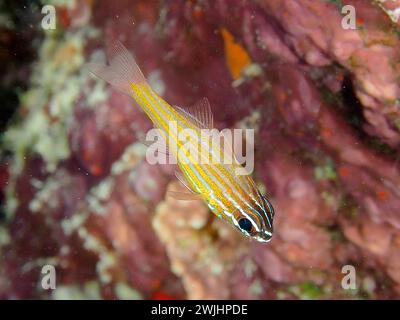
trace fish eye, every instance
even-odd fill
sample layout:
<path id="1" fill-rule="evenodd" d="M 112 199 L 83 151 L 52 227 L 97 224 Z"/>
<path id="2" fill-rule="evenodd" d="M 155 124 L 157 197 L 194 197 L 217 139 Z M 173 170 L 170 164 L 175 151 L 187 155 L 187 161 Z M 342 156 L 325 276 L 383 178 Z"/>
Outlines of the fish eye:
<path id="1" fill-rule="evenodd" d="M 253 226 L 250 220 L 246 218 L 241 218 L 238 222 L 240 228 L 245 231 L 249 233 L 252 231 L 253 227 Z"/>

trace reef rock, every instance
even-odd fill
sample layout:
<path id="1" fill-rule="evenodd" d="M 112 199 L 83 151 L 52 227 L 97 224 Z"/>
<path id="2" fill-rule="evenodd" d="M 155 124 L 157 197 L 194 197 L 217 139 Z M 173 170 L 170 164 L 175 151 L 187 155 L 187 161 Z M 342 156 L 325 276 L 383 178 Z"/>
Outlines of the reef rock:
<path id="1" fill-rule="evenodd" d="M 5 130 L 0 177 L 1 196 L 4 200 L 0 219 L 0 298 L 32 298 L 165 299 L 170 298 L 213 299 L 360 298 L 383 299 L 400 297 L 400 175 L 399 42 L 398 1 L 350 1 L 272 0 L 242 1 L 213 0 L 195 1 L 97 1 L 79 0 L 72 6 L 56 6 L 61 29 L 44 34 L 26 89 L 21 95 L 17 116 Z M 146 147 L 140 142 L 152 124 L 131 99 L 111 89 L 102 81 L 91 76 L 83 66 L 86 61 L 105 58 L 106 39 L 118 38 L 133 52 L 153 88 L 171 104 L 188 107 L 204 95 L 210 100 L 216 128 L 237 127 L 255 129 L 255 180 L 269 196 L 276 212 L 274 237 L 269 244 L 254 243 L 244 238 L 226 222 L 214 219 L 204 203 L 197 201 L 180 201 L 170 198 L 165 191 L 182 188 L 173 176 L 174 166 L 153 166 L 145 161 Z M 42 266 L 53 264 L 57 272 L 57 290 L 49 291 L 41 288 Z M 344 290 L 341 285 L 343 266 L 354 266 L 357 277 L 357 290 Z M 344 5 L 353 5 L 356 15 L 356 29 L 343 29 Z M 11 66 L 17 65 L 10 46 L 10 54 L 3 55 Z"/>

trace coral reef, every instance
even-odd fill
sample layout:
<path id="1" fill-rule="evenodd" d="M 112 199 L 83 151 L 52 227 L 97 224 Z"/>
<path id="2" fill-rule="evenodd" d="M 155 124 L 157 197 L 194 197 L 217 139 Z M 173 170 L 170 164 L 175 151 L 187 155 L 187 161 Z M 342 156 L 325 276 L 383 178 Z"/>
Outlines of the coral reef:
<path id="1" fill-rule="evenodd" d="M 0 298 L 191 299 L 307 299 L 349 298 L 387 299 L 400 297 L 400 181 L 399 34 L 398 23 L 399 1 L 258 0 L 250 1 L 204 0 L 145 1 L 76 0 L 64 5 L 54 0 L 58 19 L 57 30 L 45 30 L 27 88 L 21 93 L 18 112 L 3 134 L 0 179 L 4 216 L 0 216 Z M 256 166 L 253 178 L 270 197 L 276 212 L 275 233 L 271 242 L 264 244 L 248 241 L 221 220 L 214 219 L 204 204 L 198 201 L 179 201 L 166 195 L 166 191 L 182 188 L 174 177 L 174 166 L 151 166 L 145 160 L 145 147 L 140 141 L 152 125 L 130 98 L 112 90 L 101 81 L 90 76 L 82 64 L 93 59 L 104 59 L 105 39 L 119 38 L 136 56 L 151 85 L 171 104 L 187 107 L 205 95 L 210 100 L 217 128 L 235 127 L 254 128 L 256 133 Z M 57 290 L 44 290 L 40 285 L 42 265 L 53 264 L 57 271 Z M 353 265 L 357 273 L 357 289 L 344 290 L 341 285 L 344 265 Z M 349 4 L 356 8 L 357 29 L 342 28 L 342 7 Z"/>

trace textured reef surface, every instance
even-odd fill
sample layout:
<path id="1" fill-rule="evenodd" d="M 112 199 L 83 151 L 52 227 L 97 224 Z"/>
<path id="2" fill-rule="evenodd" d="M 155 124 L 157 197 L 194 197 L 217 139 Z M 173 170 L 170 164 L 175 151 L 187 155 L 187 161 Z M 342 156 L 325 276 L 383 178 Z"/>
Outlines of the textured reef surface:
<path id="1" fill-rule="evenodd" d="M 24 34 L 38 39 L 35 63 L 15 77 L 30 79 L 19 95 L 19 108 L 2 136 L 3 153 L 0 169 L 0 183 L 3 203 L 0 224 L 0 298 L 184 299 L 285 299 L 352 298 L 383 299 L 400 298 L 400 89 L 398 1 L 365 1 L 265 0 L 243 1 L 213 0 L 136 1 L 76 0 L 63 5 L 56 1 L 57 29 Z M 249 242 L 223 221 L 209 221 L 210 212 L 202 202 L 179 201 L 166 196 L 166 190 L 183 188 L 174 177 L 174 166 L 150 166 L 145 160 L 146 147 L 140 142 L 152 125 L 131 99 L 114 91 L 83 68 L 84 61 L 103 58 L 106 39 L 118 38 L 133 52 L 153 88 L 171 104 L 189 106 L 205 95 L 210 101 L 217 128 L 236 127 L 256 129 L 256 164 L 254 178 L 270 197 L 276 212 L 274 238 L 269 244 Z M 44 290 L 41 286 L 41 267 L 47 264 L 55 265 L 57 272 L 57 290 Z M 357 29 L 343 30 L 341 7 L 351 3 L 357 12 Z M 354 265 L 357 276 L 357 289 L 344 290 L 341 285 L 344 265 Z M 2 23 L 1 34 L 12 34 L 13 25 Z M 13 54 L 4 57 L 12 62 Z M 21 46 L 9 50 L 21 50 Z"/>

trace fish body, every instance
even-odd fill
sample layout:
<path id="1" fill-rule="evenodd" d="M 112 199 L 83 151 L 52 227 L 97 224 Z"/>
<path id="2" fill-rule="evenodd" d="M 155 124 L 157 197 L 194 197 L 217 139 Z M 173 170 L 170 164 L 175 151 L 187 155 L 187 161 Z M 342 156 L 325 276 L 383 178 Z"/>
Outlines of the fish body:
<path id="1" fill-rule="evenodd" d="M 200 198 L 204 200 L 212 212 L 219 217 L 231 223 L 245 235 L 261 242 L 266 242 L 271 239 L 273 230 L 272 222 L 274 214 L 273 208 L 269 201 L 260 193 L 250 175 L 238 175 L 237 170 L 242 168 L 229 148 L 225 149 L 220 146 L 212 135 L 203 134 L 208 130 L 212 130 L 212 114 L 207 100 L 203 99 L 195 108 L 197 114 L 169 104 L 156 93 L 147 82 L 132 56 L 121 43 L 115 42 L 109 47 L 110 65 L 88 64 L 89 70 L 121 91 L 131 96 L 149 117 L 156 128 L 160 130 L 165 140 L 168 144 L 169 152 L 176 155 L 177 163 L 184 177 L 180 179 L 193 193 L 193 198 L 190 193 L 180 197 L 183 199 Z M 224 156 L 231 157 L 233 161 L 211 161 L 216 158 L 225 160 Z M 187 136 L 186 142 L 182 140 L 182 136 Z M 186 132 L 190 132 L 190 136 Z"/>

